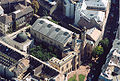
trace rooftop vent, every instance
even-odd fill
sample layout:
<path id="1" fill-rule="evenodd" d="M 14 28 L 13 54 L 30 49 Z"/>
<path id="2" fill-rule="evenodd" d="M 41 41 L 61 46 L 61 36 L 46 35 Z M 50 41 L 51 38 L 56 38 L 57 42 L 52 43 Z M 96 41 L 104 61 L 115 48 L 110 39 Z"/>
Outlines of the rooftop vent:
<path id="1" fill-rule="evenodd" d="M 67 36 L 68 34 L 68 32 L 64 32 L 64 35 Z"/>
<path id="2" fill-rule="evenodd" d="M 58 32 L 60 31 L 60 28 L 56 28 L 55 31 Z"/>
<path id="3" fill-rule="evenodd" d="M 41 19 L 40 24 L 43 24 L 45 22 L 42 20 Z"/>
<path id="4" fill-rule="evenodd" d="M 53 25 L 49 24 L 47 26 L 48 28 L 52 28 L 50 27 Z"/>

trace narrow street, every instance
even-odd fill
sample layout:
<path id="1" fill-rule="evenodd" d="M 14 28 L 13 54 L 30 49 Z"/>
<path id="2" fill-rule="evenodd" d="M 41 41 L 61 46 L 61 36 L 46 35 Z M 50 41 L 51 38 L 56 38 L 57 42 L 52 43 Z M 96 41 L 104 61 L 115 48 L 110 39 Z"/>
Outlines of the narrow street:
<path id="1" fill-rule="evenodd" d="M 103 38 L 108 38 L 109 40 L 109 48 L 106 50 L 105 50 L 104 54 L 100 57 L 99 58 L 97 61 L 98 62 L 93 62 L 92 65 L 90 72 L 87 77 L 87 81 L 98 81 L 98 78 L 101 72 L 101 69 L 106 60 L 106 57 L 110 50 L 112 46 L 113 41 L 114 41 L 118 26 L 118 22 L 119 18 L 118 16 L 119 12 L 119 6 L 118 8 L 119 4 L 119 0 L 116 0 L 114 4 L 113 1 L 114 0 L 111 0 L 111 8 L 110 12 L 106 26 L 104 36 Z"/>

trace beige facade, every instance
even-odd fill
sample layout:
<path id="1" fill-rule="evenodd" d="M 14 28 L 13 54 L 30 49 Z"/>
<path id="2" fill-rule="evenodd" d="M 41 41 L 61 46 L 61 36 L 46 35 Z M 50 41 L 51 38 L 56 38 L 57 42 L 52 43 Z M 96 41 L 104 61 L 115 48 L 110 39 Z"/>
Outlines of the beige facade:
<path id="1" fill-rule="evenodd" d="M 74 51 L 74 53 L 68 54 L 67 56 L 60 60 L 54 57 L 49 60 L 49 62 L 51 65 L 52 66 L 58 70 L 63 74 L 65 74 L 71 72 L 73 70 L 77 69 L 78 65 L 78 53 L 77 55 Z"/>
<path id="2" fill-rule="evenodd" d="M 0 16 L 0 33 L 5 34 L 11 32 L 12 32 L 12 20 L 11 16 L 7 16 L 5 13 L 4 15 Z"/>

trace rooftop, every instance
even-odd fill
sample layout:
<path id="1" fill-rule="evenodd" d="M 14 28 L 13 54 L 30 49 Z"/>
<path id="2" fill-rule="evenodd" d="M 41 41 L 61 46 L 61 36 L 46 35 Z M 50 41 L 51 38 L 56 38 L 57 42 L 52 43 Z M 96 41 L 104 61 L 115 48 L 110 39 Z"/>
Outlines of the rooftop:
<path id="1" fill-rule="evenodd" d="M 101 34 L 101 31 L 94 27 L 92 28 L 88 30 L 87 29 L 86 35 L 87 33 L 87 38 L 89 38 L 94 41 L 94 42 L 98 40 Z"/>
<path id="2" fill-rule="evenodd" d="M 108 3 L 108 0 L 85 0 L 85 4 L 90 7 L 106 7 Z"/>
<path id="3" fill-rule="evenodd" d="M 101 11 L 97 11 L 89 10 L 81 10 L 81 12 L 83 15 L 89 19 L 93 19 L 93 17 L 96 21 L 97 22 L 103 22 L 103 21 L 105 17 L 105 13 Z"/>
<path id="4" fill-rule="evenodd" d="M 19 18 L 20 17 L 31 12 L 33 12 L 33 8 L 30 6 L 28 6 L 22 9 L 19 9 L 13 12 L 12 14 L 15 15 L 15 18 Z"/>

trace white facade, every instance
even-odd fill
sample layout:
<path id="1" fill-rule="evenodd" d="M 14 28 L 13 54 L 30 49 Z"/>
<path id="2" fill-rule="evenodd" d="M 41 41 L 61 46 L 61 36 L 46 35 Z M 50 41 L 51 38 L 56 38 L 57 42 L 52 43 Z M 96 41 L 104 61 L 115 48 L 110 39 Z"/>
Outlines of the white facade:
<path id="1" fill-rule="evenodd" d="M 74 24 L 77 25 L 79 20 L 80 20 L 81 15 L 82 16 L 81 12 L 81 8 L 82 4 L 81 3 L 77 3 L 76 6 L 75 11 L 75 15 Z"/>
<path id="2" fill-rule="evenodd" d="M 64 4 L 63 2 L 64 8 L 64 12 L 65 16 L 69 17 L 70 18 L 74 18 L 75 5 L 76 4 L 74 4 L 69 0 L 64 0 Z"/>
<path id="3" fill-rule="evenodd" d="M 0 5 L 0 15 L 4 14 L 4 10 Z"/>

